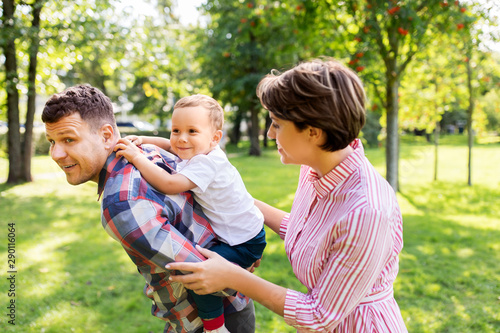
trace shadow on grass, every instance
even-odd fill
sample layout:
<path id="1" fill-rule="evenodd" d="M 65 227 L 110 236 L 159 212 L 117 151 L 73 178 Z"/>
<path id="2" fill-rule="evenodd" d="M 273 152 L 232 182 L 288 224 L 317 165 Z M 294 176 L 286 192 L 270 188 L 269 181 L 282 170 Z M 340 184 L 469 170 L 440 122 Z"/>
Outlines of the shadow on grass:
<path id="1" fill-rule="evenodd" d="M 95 185 L 91 187 L 74 187 L 56 182 L 47 181 L 16 186 L 0 186 L 0 210 L 7 221 L 16 225 L 17 284 L 16 301 L 19 305 L 17 311 L 16 326 L 10 327 L 0 325 L 0 331 L 15 332 L 98 332 L 139 332 L 160 331 L 164 324 L 161 320 L 153 318 L 150 314 L 151 302 L 142 295 L 144 280 L 136 271 L 135 267 L 119 244 L 110 238 L 102 228 L 100 218 L 100 208 L 95 191 Z M 7 280 L 2 279 L 0 286 L 5 291 Z M 6 242 L 1 242 L 0 249 L 5 253 Z"/>

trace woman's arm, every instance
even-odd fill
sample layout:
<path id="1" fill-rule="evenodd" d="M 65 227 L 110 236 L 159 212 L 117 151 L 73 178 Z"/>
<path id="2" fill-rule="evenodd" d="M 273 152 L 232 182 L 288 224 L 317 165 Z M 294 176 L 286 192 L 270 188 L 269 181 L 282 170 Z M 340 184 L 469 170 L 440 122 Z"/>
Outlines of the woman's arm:
<path id="1" fill-rule="evenodd" d="M 164 194 L 175 194 L 193 189 L 197 185 L 181 174 L 169 174 L 168 172 L 152 162 L 144 155 L 143 155 L 138 147 L 128 139 L 120 139 L 115 147 L 116 155 L 118 157 L 123 156 L 139 170 L 148 183 Z"/>
<path id="2" fill-rule="evenodd" d="M 257 206 L 264 216 L 265 224 L 271 229 L 278 234 L 280 233 L 280 227 L 284 217 L 287 213 L 277 208 L 271 206 L 259 200 L 255 200 L 255 205 Z"/>
<path id="3" fill-rule="evenodd" d="M 208 294 L 229 288 L 238 291 L 252 299 L 258 302 L 283 317 L 287 289 L 265 280 L 236 265 L 229 262 L 216 253 L 198 246 L 195 248 L 209 260 L 197 264 L 193 263 L 179 262 L 171 263 L 166 266 L 167 269 L 192 272 L 192 274 L 184 275 L 171 275 L 170 280 L 183 283 L 187 289 L 191 289 L 198 294 Z"/>

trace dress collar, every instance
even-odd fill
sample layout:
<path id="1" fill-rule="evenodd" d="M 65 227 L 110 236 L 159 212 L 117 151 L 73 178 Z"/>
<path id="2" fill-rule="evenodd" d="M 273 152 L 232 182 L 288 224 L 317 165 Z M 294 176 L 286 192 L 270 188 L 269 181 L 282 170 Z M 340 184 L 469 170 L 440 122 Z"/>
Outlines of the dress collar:
<path id="1" fill-rule="evenodd" d="M 361 139 L 356 139 L 349 145 L 355 150 L 338 165 L 325 175 L 320 178 L 316 172 L 310 169 L 308 179 L 312 184 L 315 190 L 317 196 L 320 200 L 329 193 L 333 191 L 333 189 L 341 183 L 356 170 L 358 169 L 364 157 L 364 149 L 360 140 Z"/>

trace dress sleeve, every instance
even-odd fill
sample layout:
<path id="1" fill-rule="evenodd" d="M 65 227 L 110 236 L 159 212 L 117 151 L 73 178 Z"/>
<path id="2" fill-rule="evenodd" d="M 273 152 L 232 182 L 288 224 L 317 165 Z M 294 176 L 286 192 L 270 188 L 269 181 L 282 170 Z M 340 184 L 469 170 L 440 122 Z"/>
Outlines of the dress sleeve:
<path id="1" fill-rule="evenodd" d="M 332 331 L 348 315 L 355 309 L 369 292 L 388 261 L 392 250 L 392 240 L 388 217 L 376 210 L 367 208 L 350 213 L 344 220 L 340 221 L 339 227 L 333 231 L 331 244 L 329 249 L 325 249 L 328 253 L 320 276 L 315 287 L 305 294 L 288 289 L 285 302 L 284 317 L 287 323 L 305 332 Z"/>
<path id="2" fill-rule="evenodd" d="M 287 213 L 284 217 L 282 221 L 280 226 L 280 230 L 279 235 L 282 240 L 284 240 L 288 229 L 289 220 L 290 216 L 290 213 Z"/>

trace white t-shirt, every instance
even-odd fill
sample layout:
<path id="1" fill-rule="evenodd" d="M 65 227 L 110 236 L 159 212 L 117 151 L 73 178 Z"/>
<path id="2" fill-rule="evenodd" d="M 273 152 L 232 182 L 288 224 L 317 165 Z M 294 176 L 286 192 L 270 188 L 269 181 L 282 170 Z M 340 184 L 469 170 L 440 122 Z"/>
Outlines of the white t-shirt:
<path id="1" fill-rule="evenodd" d="M 229 161 L 223 151 L 218 146 L 207 155 L 201 154 L 180 162 L 177 167 L 177 172 L 185 176 L 197 186 L 192 191 L 197 201 L 202 207 L 219 239 L 232 246 L 243 243 L 253 238 L 262 230 L 264 219 L 259 209 L 255 206 L 253 197 L 247 191 L 239 173 Z"/>

